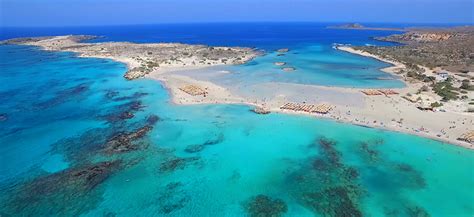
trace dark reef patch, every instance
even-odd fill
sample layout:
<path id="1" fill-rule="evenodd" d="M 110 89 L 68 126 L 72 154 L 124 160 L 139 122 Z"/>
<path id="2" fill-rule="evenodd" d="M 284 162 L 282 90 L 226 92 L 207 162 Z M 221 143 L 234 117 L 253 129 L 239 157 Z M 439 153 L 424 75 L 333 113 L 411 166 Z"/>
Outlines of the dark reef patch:
<path id="1" fill-rule="evenodd" d="M 200 160 L 200 157 L 188 157 L 182 158 L 174 156 L 172 157 L 170 157 L 164 161 L 160 164 L 159 170 L 161 173 L 172 172 L 179 169 L 180 170 L 184 169 L 185 168 L 190 164 L 193 163 L 198 163 L 196 162 Z"/>
<path id="2" fill-rule="evenodd" d="M 277 198 L 275 199 L 265 195 L 259 195 L 256 196 L 249 199 L 249 201 L 244 204 L 244 207 L 248 214 L 252 217 L 276 217 L 281 216 L 288 211 L 288 208 L 286 203 L 282 200 Z"/>
<path id="3" fill-rule="evenodd" d="M 141 128 L 140 128 L 135 131 L 128 133 L 119 133 L 112 138 L 105 144 L 104 148 L 104 152 L 108 154 L 122 153 L 127 152 L 134 151 L 139 149 L 139 146 L 133 142 L 136 140 L 143 138 L 152 128 L 151 126 L 145 126 Z"/>
<path id="4" fill-rule="evenodd" d="M 123 167 L 122 161 L 107 161 L 103 162 L 86 164 L 57 173 L 39 177 L 22 184 L 16 185 L 10 190 L 14 196 L 8 201 L 2 205 L 3 212 L 7 215 L 15 215 L 20 214 L 24 216 L 77 216 L 95 208 L 101 199 L 101 192 L 97 187 L 122 167 Z M 74 209 L 71 209 L 71 204 L 75 204 Z"/>
<path id="5" fill-rule="evenodd" d="M 366 158 L 366 161 L 372 163 L 376 163 L 381 160 L 380 159 L 379 152 L 375 149 L 374 144 L 366 142 L 362 142 L 360 145 L 361 156 Z"/>
<path id="6" fill-rule="evenodd" d="M 113 114 L 112 114 L 106 116 L 106 120 L 111 123 L 115 123 L 121 121 L 129 119 L 131 119 L 135 116 L 132 112 L 128 111 L 123 111 L 125 112 L 120 112 Z"/>
<path id="7" fill-rule="evenodd" d="M 224 135 L 221 133 L 214 138 L 213 138 L 206 140 L 204 143 L 200 144 L 196 144 L 188 145 L 184 150 L 185 152 L 190 153 L 195 153 L 203 151 L 206 147 L 206 146 L 210 146 L 218 144 L 224 141 Z"/>
<path id="8" fill-rule="evenodd" d="M 114 90 L 108 90 L 107 92 L 106 90 L 105 96 L 107 99 L 118 102 L 119 101 L 137 100 L 143 97 L 148 95 L 148 93 L 140 92 L 136 92 L 133 94 L 129 96 L 123 96 L 119 97 L 119 92 Z"/>
<path id="9" fill-rule="evenodd" d="M 401 163 L 395 165 L 395 169 L 398 173 L 399 186 L 403 186 L 404 188 L 417 189 L 421 189 L 426 187 L 426 182 L 422 175 L 421 171 L 416 170 L 411 166 L 407 164 L 403 163 Z"/>
<path id="10" fill-rule="evenodd" d="M 146 120 L 146 123 L 150 125 L 154 125 L 155 124 L 159 121 L 160 121 L 160 120 L 159 116 L 155 115 L 149 115 Z"/>
<path id="11" fill-rule="evenodd" d="M 431 215 L 423 208 L 419 206 L 411 206 L 406 209 L 406 211 L 409 217 L 430 217 Z"/>
<path id="12" fill-rule="evenodd" d="M 319 154 L 304 161 L 302 165 L 292 173 L 288 177 L 289 188 L 294 198 L 304 206 L 318 214 L 324 216 L 362 216 L 362 212 L 360 205 L 362 197 L 365 191 L 359 183 L 360 172 L 357 169 L 345 164 L 342 160 L 342 153 L 337 150 L 337 142 L 321 136 L 315 143 L 308 147 L 319 148 Z"/>
<path id="13" fill-rule="evenodd" d="M 168 184 L 165 187 L 164 191 L 158 199 L 158 205 L 159 203 L 161 213 L 165 214 L 169 214 L 180 209 L 184 207 L 189 200 L 189 195 L 184 191 L 183 187 L 184 185 L 180 182 L 172 182 Z"/>
<path id="14" fill-rule="evenodd" d="M 205 146 L 203 145 L 188 145 L 184 150 L 185 152 L 190 153 L 196 153 L 201 151 L 204 150 Z"/>
<path id="15" fill-rule="evenodd" d="M 313 193 L 309 193 L 305 194 L 303 200 L 308 204 L 312 210 L 316 210 L 324 216 L 350 216 L 354 217 L 363 216 L 360 210 L 354 202 L 353 198 L 358 196 L 356 192 L 351 191 L 351 189 L 356 189 L 357 187 L 352 188 L 344 187 L 331 187 L 319 192 Z"/>
<path id="16" fill-rule="evenodd" d="M 89 130 L 79 136 L 61 140 L 53 144 L 53 148 L 52 152 L 63 154 L 69 162 L 74 163 L 83 161 L 92 155 L 97 154 L 105 154 L 110 155 L 129 152 L 148 148 L 149 143 L 143 141 L 148 133 L 152 130 L 154 125 L 159 119 L 157 115 L 150 115 L 145 120 L 141 120 L 137 122 L 126 125 L 111 125 L 105 128 L 97 128 Z"/>
<path id="17" fill-rule="evenodd" d="M 90 87 L 91 83 L 82 83 L 73 87 L 69 88 L 56 92 L 55 96 L 52 98 L 48 100 L 35 104 L 34 107 L 38 109 L 45 109 L 53 107 L 66 102 L 67 101 L 71 99 L 79 99 L 81 98 L 77 98 L 90 89 Z"/>
<path id="18" fill-rule="evenodd" d="M 204 142 L 203 145 L 215 145 L 220 143 L 224 141 L 224 135 L 225 134 L 221 133 L 220 134 L 215 137 L 217 138 L 210 139 Z"/>

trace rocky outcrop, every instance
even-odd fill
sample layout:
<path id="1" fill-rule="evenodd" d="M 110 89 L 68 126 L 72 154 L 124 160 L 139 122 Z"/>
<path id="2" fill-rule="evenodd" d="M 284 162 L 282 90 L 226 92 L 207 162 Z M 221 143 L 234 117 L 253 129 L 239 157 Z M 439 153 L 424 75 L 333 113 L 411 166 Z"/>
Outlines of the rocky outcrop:
<path id="1" fill-rule="evenodd" d="M 270 111 L 262 107 L 255 107 L 252 111 L 257 114 L 267 114 L 271 113 Z"/>
<path id="2" fill-rule="evenodd" d="M 278 49 L 277 52 L 282 53 L 287 53 L 289 50 L 289 48 L 280 48 L 282 49 Z"/>

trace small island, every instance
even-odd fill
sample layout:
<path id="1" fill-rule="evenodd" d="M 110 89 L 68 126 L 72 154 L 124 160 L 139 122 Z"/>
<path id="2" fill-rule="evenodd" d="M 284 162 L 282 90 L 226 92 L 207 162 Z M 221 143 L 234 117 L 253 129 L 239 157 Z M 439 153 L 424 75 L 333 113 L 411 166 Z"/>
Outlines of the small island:
<path id="1" fill-rule="evenodd" d="M 343 29 L 362 30 L 371 30 L 388 31 L 405 31 L 405 29 L 403 28 L 399 28 L 381 27 L 368 27 L 358 23 L 348 23 L 346 24 L 339 25 L 333 26 L 329 26 L 326 28 L 335 29 Z"/>

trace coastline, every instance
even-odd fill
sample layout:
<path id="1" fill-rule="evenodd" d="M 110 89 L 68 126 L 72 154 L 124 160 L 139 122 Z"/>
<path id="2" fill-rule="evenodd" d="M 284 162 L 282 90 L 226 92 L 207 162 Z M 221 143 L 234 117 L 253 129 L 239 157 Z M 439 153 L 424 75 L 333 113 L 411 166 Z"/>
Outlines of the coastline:
<path id="1" fill-rule="evenodd" d="M 405 82 L 406 86 L 396 89 L 401 94 L 389 97 L 383 96 L 375 96 L 369 97 L 360 93 L 363 88 L 355 88 L 335 87 L 280 83 L 271 84 L 267 89 L 291 89 L 294 91 L 298 90 L 302 92 L 313 92 L 323 95 L 328 91 L 333 92 L 339 95 L 339 101 L 343 101 L 346 97 L 350 98 L 356 95 L 363 101 L 365 105 L 345 106 L 340 103 L 336 105 L 333 111 L 326 115 L 312 114 L 292 111 L 280 109 L 280 106 L 289 101 L 295 101 L 291 96 L 284 99 L 275 98 L 271 99 L 262 96 L 258 97 L 246 97 L 240 96 L 226 88 L 213 83 L 192 78 L 184 75 L 175 75 L 176 71 L 170 70 L 166 72 L 152 72 L 147 78 L 158 80 L 164 83 L 172 95 L 172 103 L 179 105 L 206 104 L 241 104 L 258 107 L 262 107 L 271 112 L 299 115 L 305 115 L 311 117 L 332 119 L 338 122 L 367 127 L 399 132 L 423 137 L 463 147 L 469 149 L 474 149 L 473 145 L 469 143 L 457 140 L 460 135 L 469 129 L 469 123 L 463 126 L 447 129 L 453 119 L 458 122 L 468 122 L 474 120 L 472 116 L 468 114 L 426 112 L 418 110 L 415 106 L 404 99 L 401 96 L 409 92 L 413 92 L 420 88 L 420 84 L 413 84 Z M 404 64 L 396 62 L 350 48 L 343 48 L 344 51 L 376 59 L 391 64 L 391 66 L 381 69 L 384 72 L 399 76 L 396 71 L 405 68 Z M 206 87 L 210 94 L 206 97 L 198 97 L 189 95 L 179 90 L 179 85 L 174 80 L 178 76 L 182 85 L 183 83 Z M 397 110 L 402 111 L 396 120 L 392 118 L 386 117 L 385 111 L 395 113 Z M 326 98 L 319 102 L 327 103 L 331 103 L 330 99 Z M 383 108 L 381 112 L 375 112 L 375 107 Z M 403 123 L 398 123 L 399 119 L 404 119 Z M 442 130 L 446 134 L 439 134 Z M 418 121 L 419 117 L 424 121 Z M 269 84 L 263 84 L 260 86 L 265 86 Z M 439 121 L 431 121 L 437 119 Z"/>
<path id="2" fill-rule="evenodd" d="M 203 81 L 186 76 L 175 74 L 175 70 L 204 68 L 222 64 L 215 63 L 196 66 L 190 66 L 184 67 L 178 64 L 151 70 L 145 78 L 157 80 L 163 83 L 170 93 L 172 102 L 178 105 L 203 104 L 242 104 L 252 106 L 263 107 L 272 112 L 301 115 L 306 115 L 311 117 L 332 119 L 338 122 L 410 134 L 436 140 L 474 150 L 473 144 L 456 140 L 470 126 L 458 126 L 454 123 L 455 128 L 444 129 L 452 125 L 452 121 L 464 123 L 474 120 L 473 116 L 468 114 L 446 113 L 429 113 L 419 110 L 400 96 L 419 88 L 417 84 L 409 84 L 405 87 L 396 89 L 401 94 L 394 96 L 365 96 L 359 92 L 364 89 L 356 88 L 332 87 L 283 83 L 266 83 L 257 88 L 272 89 L 276 88 L 286 91 L 271 98 L 255 96 L 241 96 L 228 88 L 220 86 L 209 81 Z M 315 92 L 308 101 L 329 103 L 334 106 L 333 111 L 326 115 L 320 115 L 284 110 L 280 108 L 287 101 L 302 101 L 290 92 Z M 79 57 L 89 57 L 110 59 L 127 64 L 128 71 L 141 64 L 132 58 L 107 54 L 92 55 L 76 50 L 61 50 L 43 43 L 30 43 L 29 45 L 38 46 L 45 50 L 62 51 L 71 51 L 77 53 Z M 402 63 L 392 61 L 348 47 L 337 47 L 339 50 L 379 60 L 393 65 L 381 70 L 396 75 L 396 71 L 405 67 Z M 209 94 L 205 96 L 192 96 L 180 90 L 181 86 L 191 84 L 204 87 Z M 344 105 L 344 100 L 353 97 L 363 101 L 363 105 L 357 104 Z M 245 61 L 252 59 L 252 54 Z M 437 133 L 445 131 L 443 135 Z"/>
<path id="3" fill-rule="evenodd" d="M 413 135 L 431 139 L 445 143 L 460 146 L 469 149 L 474 150 L 474 145 L 461 141 L 460 141 L 455 138 L 447 138 L 439 137 L 432 132 L 414 131 L 414 129 L 402 124 L 396 125 L 380 124 L 380 122 L 373 123 L 372 121 L 366 121 L 362 116 L 350 116 L 344 114 L 345 109 L 338 106 L 330 113 L 326 115 L 301 112 L 280 109 L 280 105 L 285 101 L 268 101 L 263 104 L 258 101 L 252 101 L 244 98 L 231 95 L 227 89 L 212 83 L 193 79 L 185 76 L 179 76 L 179 80 L 185 83 L 190 84 L 205 86 L 207 85 L 209 92 L 214 92 L 214 94 L 203 97 L 193 97 L 179 90 L 176 81 L 172 81 L 156 77 L 152 74 L 146 77 L 163 83 L 171 95 L 171 102 L 176 105 L 212 104 L 238 104 L 255 107 L 260 107 L 264 106 L 270 112 L 294 115 L 302 115 L 314 118 L 319 118 L 332 120 L 337 122 L 359 126 L 391 131 Z M 346 89 L 345 92 L 353 93 L 361 89 Z M 339 87 L 317 87 L 324 89 L 339 89 Z M 218 90 L 225 90 L 227 91 L 218 92 Z"/>
<path id="4" fill-rule="evenodd" d="M 350 53 L 357 55 L 375 59 L 380 61 L 383 62 L 391 64 L 392 65 L 381 69 L 380 68 L 381 71 L 389 73 L 393 75 L 400 76 L 394 72 L 398 71 L 397 70 L 406 68 L 404 64 L 402 63 L 387 59 L 374 55 L 364 51 L 357 50 L 351 47 L 347 46 L 336 46 L 335 48 L 338 50 Z"/>

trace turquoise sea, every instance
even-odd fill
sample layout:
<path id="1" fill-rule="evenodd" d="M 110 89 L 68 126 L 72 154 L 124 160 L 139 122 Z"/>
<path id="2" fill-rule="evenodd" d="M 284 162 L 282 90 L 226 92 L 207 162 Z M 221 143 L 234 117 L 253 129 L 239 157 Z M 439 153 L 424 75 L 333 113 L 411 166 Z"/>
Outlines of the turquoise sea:
<path id="1" fill-rule="evenodd" d="M 168 92 L 159 82 L 145 79 L 127 81 L 122 77 L 126 69 L 123 64 L 104 59 L 80 58 L 71 53 L 42 51 L 34 46 L 0 46 L 0 129 L 0 215 L 5 216 L 457 216 L 474 216 L 474 151 L 415 136 L 339 123 L 333 121 L 285 114 L 256 115 L 245 105 L 207 105 L 179 106 L 171 104 Z M 339 86 L 364 86 L 380 85 L 397 87 L 397 80 L 381 80 L 375 83 L 373 77 L 387 76 L 377 70 L 383 63 L 331 50 L 331 43 L 349 43 L 337 40 L 338 33 L 350 38 L 350 32 L 328 33 L 320 29 L 319 39 L 305 39 L 306 28 L 294 42 L 263 40 L 260 36 L 248 35 L 246 42 L 252 38 L 262 40 L 256 47 L 270 51 L 282 47 L 289 47 L 300 54 L 290 53 L 288 58 L 301 67 L 313 61 L 313 68 L 301 69 L 305 80 L 297 76 L 278 78 L 280 82 L 311 83 Z M 272 78 L 271 74 L 263 76 L 258 75 L 260 69 L 271 69 L 270 54 L 245 66 L 236 66 L 235 70 L 250 74 L 259 81 Z M 373 33 L 355 32 L 351 43 L 373 43 L 370 37 Z M 237 43 L 214 40 L 215 44 L 244 45 Z M 332 75 L 321 74 L 317 67 L 325 67 Z M 195 33 L 197 38 L 213 39 Z"/>

